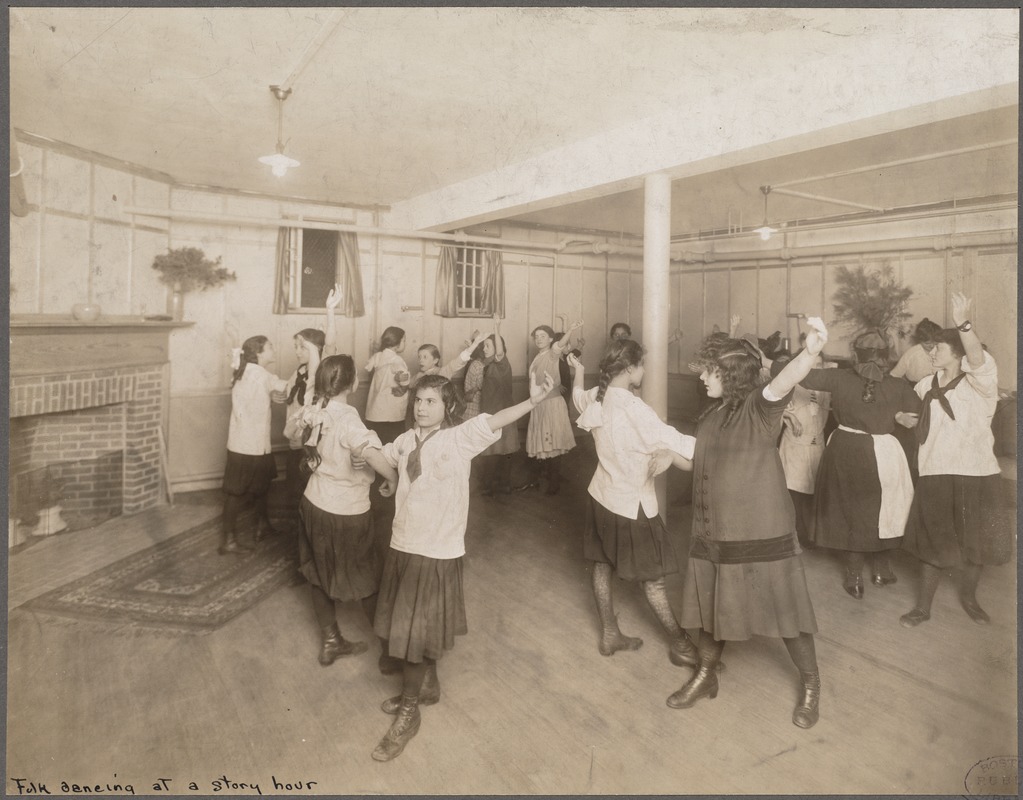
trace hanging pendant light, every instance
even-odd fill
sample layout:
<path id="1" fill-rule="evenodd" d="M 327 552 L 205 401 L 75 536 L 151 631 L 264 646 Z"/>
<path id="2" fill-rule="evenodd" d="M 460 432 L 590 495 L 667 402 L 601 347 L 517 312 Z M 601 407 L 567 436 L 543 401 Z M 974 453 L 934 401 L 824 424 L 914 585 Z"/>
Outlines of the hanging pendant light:
<path id="1" fill-rule="evenodd" d="M 276 85 L 270 85 L 270 89 L 278 101 L 278 133 L 275 153 L 271 155 L 260 157 L 258 161 L 271 167 L 273 174 L 278 177 L 282 177 L 286 174 L 288 169 L 300 166 L 300 161 L 284 155 L 283 128 L 283 102 L 291 93 L 291 89 L 284 89 Z"/>
<path id="2" fill-rule="evenodd" d="M 762 241 L 768 241 L 773 233 L 778 233 L 777 229 L 773 228 L 768 224 L 767 205 L 767 197 L 771 190 L 771 186 L 767 185 L 761 185 L 760 189 L 764 196 L 764 218 L 761 227 L 753 230 L 754 233 L 758 233 Z"/>

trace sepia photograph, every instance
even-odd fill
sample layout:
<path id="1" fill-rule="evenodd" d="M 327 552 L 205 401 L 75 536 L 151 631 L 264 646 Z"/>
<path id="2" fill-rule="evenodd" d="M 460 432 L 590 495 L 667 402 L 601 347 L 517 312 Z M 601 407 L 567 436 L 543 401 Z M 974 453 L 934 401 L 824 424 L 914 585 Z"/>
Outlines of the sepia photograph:
<path id="1" fill-rule="evenodd" d="M 1018 795 L 1017 480 L 1019 8 L 884 8 L 541 6 L 37 6 L 7 5 L 9 232 L 5 749 L 4 796 Z"/>

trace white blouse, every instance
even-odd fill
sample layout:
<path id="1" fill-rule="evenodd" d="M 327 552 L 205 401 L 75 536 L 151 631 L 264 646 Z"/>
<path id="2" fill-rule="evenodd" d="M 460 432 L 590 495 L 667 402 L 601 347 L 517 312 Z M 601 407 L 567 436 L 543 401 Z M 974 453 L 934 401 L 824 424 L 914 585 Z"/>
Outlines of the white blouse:
<path id="1" fill-rule="evenodd" d="M 950 418 L 937 400 L 931 400 L 930 421 L 927 439 L 920 445 L 918 455 L 918 470 L 920 475 L 959 475 L 984 476 L 1000 473 L 1000 468 L 993 450 L 994 440 L 991 424 L 998 400 L 997 369 L 994 359 L 985 350 L 983 365 L 973 369 L 964 356 L 961 367 L 966 377 L 946 396 L 955 415 L 955 419 Z M 926 396 L 934 379 L 929 375 L 915 384 L 915 390 L 922 399 Z M 938 373 L 939 384 L 944 384 L 944 370 Z"/>

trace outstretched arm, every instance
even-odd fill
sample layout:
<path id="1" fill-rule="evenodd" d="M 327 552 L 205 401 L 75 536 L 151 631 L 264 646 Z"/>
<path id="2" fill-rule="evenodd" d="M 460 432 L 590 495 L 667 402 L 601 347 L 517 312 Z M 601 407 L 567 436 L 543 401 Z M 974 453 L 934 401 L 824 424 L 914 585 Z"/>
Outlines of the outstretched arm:
<path id="1" fill-rule="evenodd" d="M 492 431 L 496 431 L 526 415 L 548 395 L 554 389 L 554 382 L 552 377 L 545 373 L 543 385 L 537 385 L 533 376 L 530 376 L 530 398 L 518 404 L 504 409 L 490 416 L 487 421 Z"/>
<path id="2" fill-rule="evenodd" d="M 325 304 L 326 318 L 325 338 L 327 345 L 337 348 L 336 335 L 336 326 L 335 313 L 342 300 L 342 294 L 340 284 L 335 283 L 334 288 L 329 291 Z"/>
<path id="3" fill-rule="evenodd" d="M 794 358 L 786 364 L 784 368 L 768 385 L 768 389 L 774 397 L 781 398 L 788 394 L 809 373 L 828 338 L 828 334 L 823 322 L 819 318 L 811 317 L 806 321 L 810 328 L 806 338 L 804 349 Z"/>
<path id="4" fill-rule="evenodd" d="M 955 291 L 952 295 L 952 315 L 954 324 L 959 330 L 959 335 L 966 355 L 967 361 L 972 368 L 976 368 L 982 366 L 984 362 L 983 346 L 977 334 L 973 328 L 969 315 L 972 300 L 961 293 Z"/>
<path id="5" fill-rule="evenodd" d="M 396 487 L 398 479 L 398 474 L 394 467 L 389 464 L 378 448 L 364 445 L 352 451 L 353 463 L 357 459 L 363 460 L 385 479 L 385 484 L 380 487 L 380 493 L 384 496 L 390 496 Z"/>

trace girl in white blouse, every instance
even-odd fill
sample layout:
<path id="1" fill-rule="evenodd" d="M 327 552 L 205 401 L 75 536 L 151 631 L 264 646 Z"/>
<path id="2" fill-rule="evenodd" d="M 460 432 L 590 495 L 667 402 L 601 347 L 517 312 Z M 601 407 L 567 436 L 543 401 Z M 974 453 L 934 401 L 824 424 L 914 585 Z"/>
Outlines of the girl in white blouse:
<path id="1" fill-rule="evenodd" d="M 373 374 L 367 396 L 365 419 L 369 428 L 377 433 L 382 443 L 392 442 L 403 431 L 408 402 L 406 387 L 409 375 L 406 363 L 400 354 L 405 349 L 405 330 L 395 326 L 385 328 L 381 337 L 380 349 L 372 354 L 364 368 Z"/>
<path id="2" fill-rule="evenodd" d="M 694 456 L 695 439 L 662 422 L 654 410 L 630 391 L 641 386 L 644 374 L 643 349 L 635 340 L 612 340 L 600 363 L 599 386 L 583 391 L 584 367 L 573 354 L 567 358 L 575 372 L 572 398 L 580 414 L 576 424 L 593 434 L 599 463 L 588 489 L 589 495 L 583 541 L 584 558 L 593 562 L 592 586 L 601 625 L 599 652 L 607 657 L 619 650 L 637 650 L 643 640 L 621 634 L 614 609 L 611 582 L 614 570 L 621 579 L 640 581 L 647 601 L 669 638 L 669 659 L 678 666 L 695 666 L 700 658 L 695 646 L 675 617 L 667 597 L 665 576 L 679 571 L 677 555 L 660 515 L 652 477 L 657 470 L 653 460 L 662 451 L 669 451 L 687 462 Z"/>
<path id="3" fill-rule="evenodd" d="M 904 627 L 914 627 L 930 618 L 931 603 L 942 571 L 951 568 L 961 569 L 960 602 L 967 614 L 976 624 L 987 624 L 991 619 L 977 601 L 976 592 L 983 566 L 1008 562 L 1012 547 L 999 544 L 999 531 L 994 529 L 989 514 L 997 500 L 1000 467 L 993 451 L 994 439 L 991 424 L 998 400 L 997 367 L 992 357 L 984 350 L 969 318 L 970 300 L 958 292 L 952 295 L 952 315 L 955 326 L 932 336 L 931 360 L 937 372 L 919 381 L 914 388 L 924 403 L 916 428 L 919 445 L 919 477 L 902 546 L 921 561 L 921 578 L 915 607 L 899 620 Z"/>
<path id="4" fill-rule="evenodd" d="M 226 497 L 222 516 L 223 526 L 219 554 L 233 553 L 252 548 L 238 543 L 236 529 L 238 516 L 247 503 L 255 505 L 258 520 L 255 540 L 259 541 L 265 533 L 273 531 L 268 515 L 267 500 L 270 484 L 276 476 L 276 466 L 271 449 L 270 428 L 272 395 L 285 390 L 287 382 L 266 369 L 275 363 L 276 358 L 273 346 L 265 335 L 247 338 L 240 349 L 233 351 L 232 407 L 228 431 L 227 456 L 223 486 Z M 319 362 L 319 354 L 316 348 L 309 348 L 309 369 L 314 374 Z"/>

